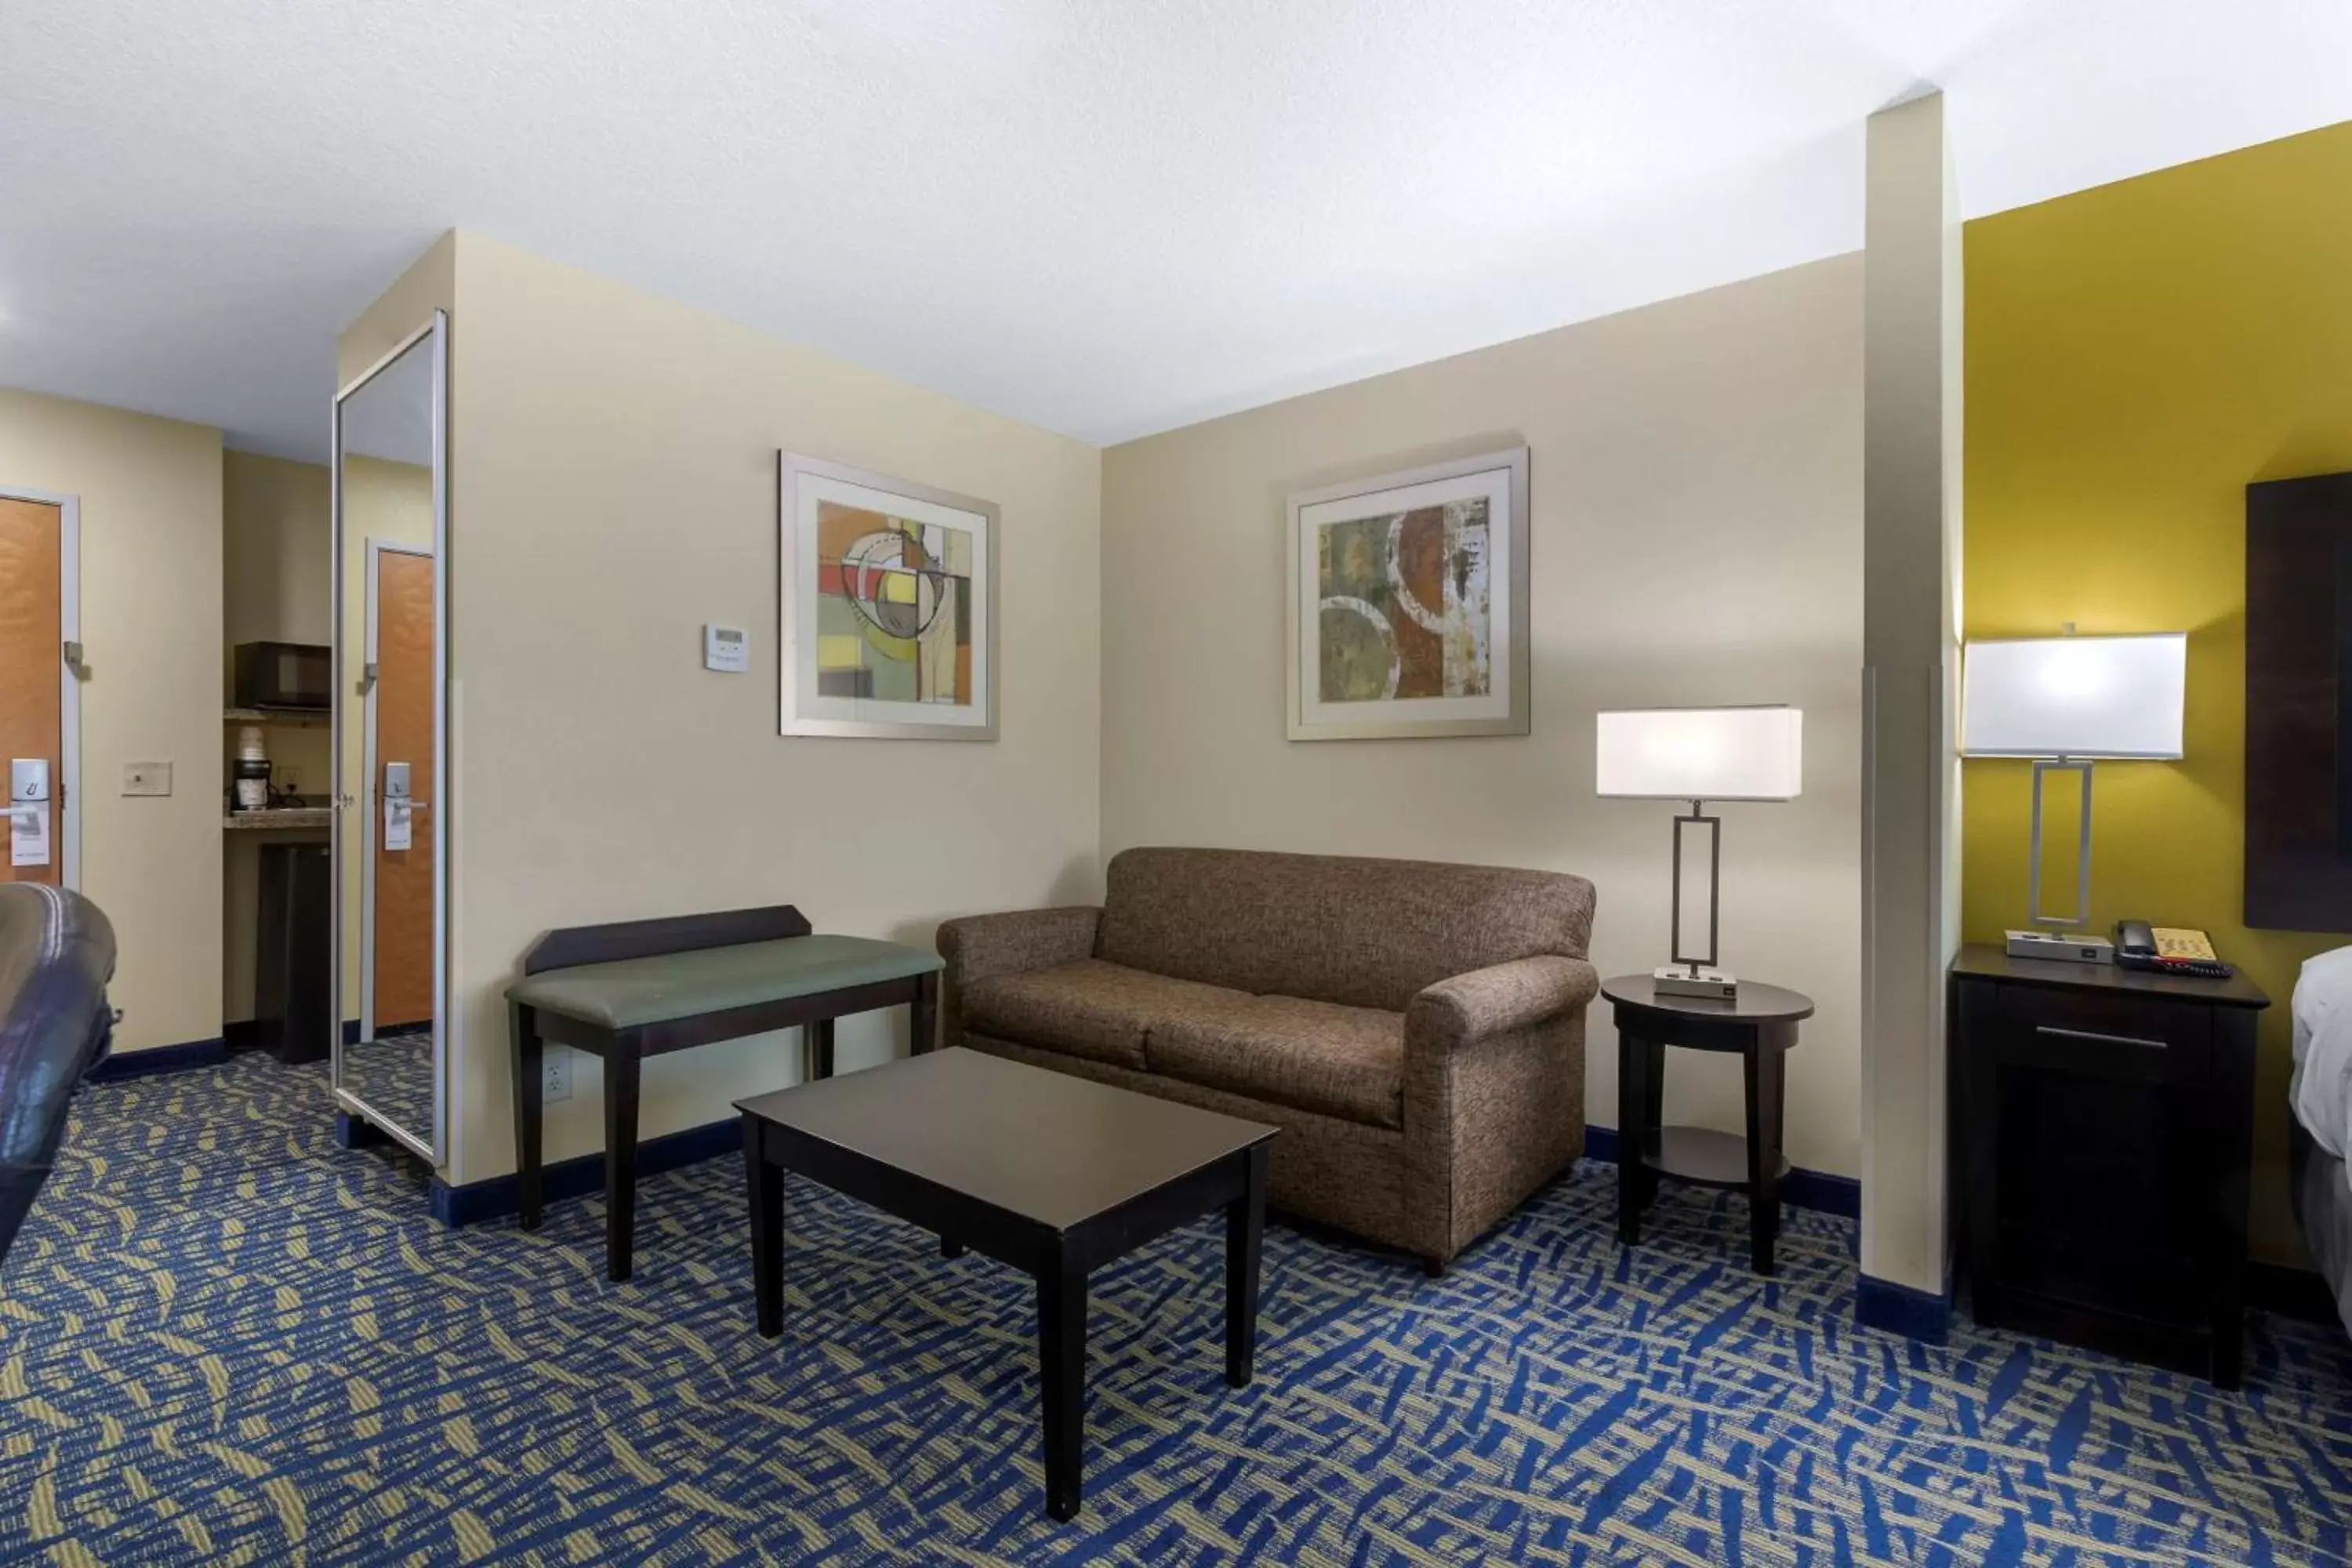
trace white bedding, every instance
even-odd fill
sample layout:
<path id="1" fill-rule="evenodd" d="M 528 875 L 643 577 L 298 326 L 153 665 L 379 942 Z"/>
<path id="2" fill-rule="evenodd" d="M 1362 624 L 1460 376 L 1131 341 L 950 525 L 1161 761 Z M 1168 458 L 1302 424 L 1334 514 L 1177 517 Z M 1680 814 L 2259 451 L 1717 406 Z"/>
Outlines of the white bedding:
<path id="1" fill-rule="evenodd" d="M 2304 963 L 2292 1002 L 2294 1072 L 2290 1100 L 2297 1119 L 2320 1146 L 2351 1167 L 2352 1136 L 2352 946 L 2316 955 Z"/>

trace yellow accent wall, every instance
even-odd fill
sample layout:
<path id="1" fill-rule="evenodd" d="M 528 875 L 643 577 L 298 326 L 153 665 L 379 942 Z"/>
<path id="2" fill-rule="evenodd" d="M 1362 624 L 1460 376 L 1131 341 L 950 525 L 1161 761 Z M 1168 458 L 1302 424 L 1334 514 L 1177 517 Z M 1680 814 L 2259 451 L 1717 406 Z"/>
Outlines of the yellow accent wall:
<path id="1" fill-rule="evenodd" d="M 2054 633 L 2070 620 L 2084 633 L 2186 629 L 2189 635 L 2184 762 L 2100 764 L 2095 774 L 2094 919 L 2099 929 L 2125 915 L 2209 930 L 2219 950 L 2273 995 L 2261 1032 L 2252 1227 L 2255 1255 L 2280 1262 L 2304 1261 L 2285 1195 L 2290 995 L 2301 961 L 2352 935 L 2248 931 L 2242 924 L 2244 487 L 2250 482 L 2352 469 L 2352 123 L 1999 214 L 1967 225 L 1965 628 L 1970 637 Z M 2024 920 L 2029 780 L 2026 763 L 1973 761 L 1965 765 L 1964 923 L 1969 940 L 1992 940 Z M 2074 818 L 2064 810 L 2049 828 L 2050 903 L 2070 899 Z"/>

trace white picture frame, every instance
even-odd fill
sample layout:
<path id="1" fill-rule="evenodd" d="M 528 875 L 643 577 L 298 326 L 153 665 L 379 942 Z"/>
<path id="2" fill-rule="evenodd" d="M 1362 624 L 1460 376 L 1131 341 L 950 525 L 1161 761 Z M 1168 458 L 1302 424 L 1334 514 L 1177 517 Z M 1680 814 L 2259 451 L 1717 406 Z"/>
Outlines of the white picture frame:
<path id="1" fill-rule="evenodd" d="M 782 450 L 779 454 L 779 603 L 780 734 L 842 738 L 992 741 L 998 739 L 998 595 L 1001 514 L 992 502 Z M 827 557 L 828 531 L 839 534 L 852 514 L 863 520 L 844 560 Z"/>
<path id="2" fill-rule="evenodd" d="M 1290 741 L 1507 736 L 1529 734 L 1528 447 L 1518 447 L 1294 493 L 1289 500 L 1286 568 L 1287 732 Z"/>

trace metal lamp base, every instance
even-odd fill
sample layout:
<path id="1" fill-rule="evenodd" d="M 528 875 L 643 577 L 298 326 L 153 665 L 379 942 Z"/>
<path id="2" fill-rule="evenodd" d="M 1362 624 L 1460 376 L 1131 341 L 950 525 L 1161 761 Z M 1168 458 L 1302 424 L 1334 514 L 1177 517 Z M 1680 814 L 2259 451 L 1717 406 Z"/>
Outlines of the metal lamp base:
<path id="1" fill-rule="evenodd" d="M 1690 813 L 1675 817 L 1673 832 L 1673 885 L 1670 922 L 1672 964 L 1653 970 L 1654 991 L 1657 995 L 1736 1000 L 1738 986 L 1736 977 L 1716 967 L 1718 947 L 1720 889 L 1721 830 L 1719 818 L 1705 814 L 1703 801 L 1692 800 Z M 1682 891 L 1685 830 L 1704 826 L 1708 834 L 1707 944 L 1704 954 L 1684 952 Z"/>
<path id="2" fill-rule="evenodd" d="M 1722 1000 L 1737 1000 L 1738 981 L 1735 975 L 1713 967 L 1675 964 L 1656 967 L 1653 973 L 1653 988 L 1655 994 Z"/>
<path id="3" fill-rule="evenodd" d="M 2006 932 L 2005 951 L 2010 957 L 2040 959 L 2096 964 L 2111 964 L 2114 961 L 2114 946 L 2107 939 L 2085 934 L 2049 931 L 2010 931 Z"/>

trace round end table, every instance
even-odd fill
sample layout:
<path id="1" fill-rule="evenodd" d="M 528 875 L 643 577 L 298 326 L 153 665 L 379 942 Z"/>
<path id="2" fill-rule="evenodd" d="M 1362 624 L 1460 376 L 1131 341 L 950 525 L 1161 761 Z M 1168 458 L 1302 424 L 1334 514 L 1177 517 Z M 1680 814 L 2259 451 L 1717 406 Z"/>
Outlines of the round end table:
<path id="1" fill-rule="evenodd" d="M 1661 995 L 1649 973 L 1608 978 L 1600 990 L 1611 1003 L 1619 1037 L 1620 1240 L 1625 1246 L 1638 1245 L 1640 1215 L 1663 1178 L 1709 1187 L 1747 1191 L 1751 1205 L 1751 1262 L 1759 1275 L 1773 1274 L 1781 1181 L 1790 1169 L 1782 1152 L 1785 1052 L 1797 1044 L 1799 1022 L 1815 1011 L 1811 1000 L 1795 991 L 1742 980 L 1733 999 Z M 1744 1061 L 1746 1138 L 1706 1129 L 1661 1125 L 1664 1057 L 1668 1047 L 1738 1054 Z"/>

